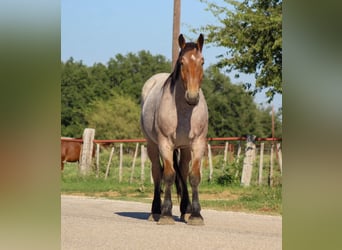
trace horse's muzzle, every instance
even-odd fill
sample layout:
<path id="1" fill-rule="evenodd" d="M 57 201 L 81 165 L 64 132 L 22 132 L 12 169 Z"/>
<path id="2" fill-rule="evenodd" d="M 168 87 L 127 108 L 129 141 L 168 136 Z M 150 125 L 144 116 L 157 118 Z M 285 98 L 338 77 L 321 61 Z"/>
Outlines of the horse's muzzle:
<path id="1" fill-rule="evenodd" d="M 190 105 L 197 105 L 199 101 L 199 92 L 190 92 L 186 91 L 185 96 L 186 102 Z"/>

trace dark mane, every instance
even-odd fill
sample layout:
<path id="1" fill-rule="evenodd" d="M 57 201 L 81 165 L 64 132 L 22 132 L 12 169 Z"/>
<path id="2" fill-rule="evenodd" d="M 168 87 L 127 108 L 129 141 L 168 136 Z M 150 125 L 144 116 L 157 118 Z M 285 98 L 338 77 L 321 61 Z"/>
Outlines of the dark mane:
<path id="1" fill-rule="evenodd" d="M 180 50 L 179 55 L 177 60 L 173 71 L 170 75 L 166 80 L 164 84 L 164 87 L 170 80 L 171 82 L 170 87 L 172 92 L 172 90 L 177 79 L 179 77 L 181 64 L 180 59 L 185 53 L 196 48 L 197 50 L 198 48 L 197 43 L 189 42 L 188 44 L 187 42 L 184 48 Z"/>

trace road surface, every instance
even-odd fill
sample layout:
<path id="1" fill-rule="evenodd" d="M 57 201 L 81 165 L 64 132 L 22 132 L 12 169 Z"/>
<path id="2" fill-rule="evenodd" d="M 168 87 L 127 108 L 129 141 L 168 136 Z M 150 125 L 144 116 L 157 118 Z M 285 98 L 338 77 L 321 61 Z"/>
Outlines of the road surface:
<path id="1" fill-rule="evenodd" d="M 205 226 L 191 226 L 179 221 L 179 206 L 173 206 L 173 213 L 177 223 L 173 225 L 160 225 L 147 220 L 150 209 L 150 204 L 126 201 L 121 201 L 77 196 L 61 195 L 61 245 L 63 250 L 69 250 L 126 249 L 148 250 L 159 249 L 173 249 L 177 250 L 188 249 L 267 249 L 274 250 L 282 248 L 282 216 L 259 215 L 235 212 L 202 209 Z"/>

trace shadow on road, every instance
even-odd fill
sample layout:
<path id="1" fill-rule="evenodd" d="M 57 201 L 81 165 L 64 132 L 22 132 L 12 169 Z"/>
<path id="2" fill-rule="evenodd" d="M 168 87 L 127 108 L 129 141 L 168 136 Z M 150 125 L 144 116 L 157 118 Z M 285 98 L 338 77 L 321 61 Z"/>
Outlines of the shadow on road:
<path id="1" fill-rule="evenodd" d="M 141 212 L 116 212 L 115 214 L 119 215 L 120 216 L 133 218 L 143 220 L 147 220 L 149 216 L 149 213 Z"/>
<path id="2" fill-rule="evenodd" d="M 148 218 L 150 214 L 151 213 L 139 212 L 116 212 L 114 213 L 120 216 L 132 218 L 137 219 L 144 220 L 148 220 Z M 173 216 L 174 220 L 179 222 L 180 220 L 180 218 L 176 216 Z"/>

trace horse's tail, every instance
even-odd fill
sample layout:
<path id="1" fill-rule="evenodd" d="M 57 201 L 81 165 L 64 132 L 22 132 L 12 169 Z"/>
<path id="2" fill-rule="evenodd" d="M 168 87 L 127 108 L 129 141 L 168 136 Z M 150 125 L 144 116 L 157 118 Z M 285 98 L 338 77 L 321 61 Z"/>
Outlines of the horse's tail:
<path id="1" fill-rule="evenodd" d="M 175 182 L 178 198 L 181 196 L 182 190 L 182 186 L 184 181 L 183 181 L 180 170 L 179 161 L 179 153 L 180 153 L 178 149 L 175 149 L 173 153 L 173 164 L 176 174 Z"/>

